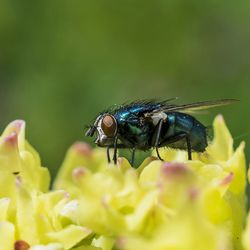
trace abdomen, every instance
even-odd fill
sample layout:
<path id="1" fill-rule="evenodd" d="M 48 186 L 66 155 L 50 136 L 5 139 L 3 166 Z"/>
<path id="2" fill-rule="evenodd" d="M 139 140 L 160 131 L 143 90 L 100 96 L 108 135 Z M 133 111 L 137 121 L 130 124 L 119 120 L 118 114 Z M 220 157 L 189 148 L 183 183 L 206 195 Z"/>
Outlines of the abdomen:
<path id="1" fill-rule="evenodd" d="M 199 152 L 204 152 L 208 144 L 207 141 L 207 136 L 206 127 L 198 121 L 195 118 L 194 121 L 193 127 L 190 134 L 191 145 L 193 150 Z"/>
<path id="2" fill-rule="evenodd" d="M 192 150 L 198 152 L 204 152 L 207 146 L 207 140 L 206 127 L 193 117 L 187 114 L 175 112 L 171 113 L 167 114 L 169 123 L 168 128 L 164 136 L 164 140 L 166 140 L 166 146 L 168 146 L 174 148 L 183 149 L 187 150 L 187 143 L 185 138 L 178 141 L 174 143 L 168 144 L 167 142 L 168 138 L 176 136 L 181 133 L 185 133 L 189 135 Z"/>

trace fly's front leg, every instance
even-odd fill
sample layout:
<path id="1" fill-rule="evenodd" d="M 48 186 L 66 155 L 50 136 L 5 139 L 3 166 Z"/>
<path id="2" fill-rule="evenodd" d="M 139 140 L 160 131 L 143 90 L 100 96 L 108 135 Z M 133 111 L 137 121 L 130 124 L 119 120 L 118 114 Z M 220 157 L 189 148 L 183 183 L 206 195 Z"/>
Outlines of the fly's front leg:
<path id="1" fill-rule="evenodd" d="M 117 164 L 117 144 L 118 138 L 116 135 L 114 142 L 114 153 L 113 158 L 114 164 Z"/>
<path id="2" fill-rule="evenodd" d="M 113 160 L 116 165 L 117 161 L 117 149 L 120 148 L 127 148 L 127 146 L 121 143 L 118 143 L 118 138 L 116 137 L 114 141 L 114 144 L 107 147 L 107 158 L 109 163 L 111 162 L 110 153 L 110 149 L 114 149 Z"/>
<path id="3" fill-rule="evenodd" d="M 109 164 L 111 162 L 109 148 L 110 150 L 110 146 L 108 146 L 107 149 L 107 158 Z"/>

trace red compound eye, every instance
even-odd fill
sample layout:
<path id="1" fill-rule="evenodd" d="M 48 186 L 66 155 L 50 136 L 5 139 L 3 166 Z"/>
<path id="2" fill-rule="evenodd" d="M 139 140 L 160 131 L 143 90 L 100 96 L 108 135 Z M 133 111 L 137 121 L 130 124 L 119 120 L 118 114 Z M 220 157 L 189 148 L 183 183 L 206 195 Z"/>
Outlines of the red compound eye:
<path id="1" fill-rule="evenodd" d="M 107 137 L 111 137 L 115 135 L 117 128 L 117 124 L 115 118 L 111 115 L 106 115 L 102 118 L 101 127 L 103 131 Z"/>

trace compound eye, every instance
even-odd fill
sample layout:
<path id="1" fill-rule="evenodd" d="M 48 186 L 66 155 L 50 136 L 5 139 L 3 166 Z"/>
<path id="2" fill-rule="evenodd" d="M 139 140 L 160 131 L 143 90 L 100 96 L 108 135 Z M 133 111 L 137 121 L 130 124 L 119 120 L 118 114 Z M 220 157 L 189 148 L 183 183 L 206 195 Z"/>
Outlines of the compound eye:
<path id="1" fill-rule="evenodd" d="M 117 124 L 115 118 L 111 115 L 105 115 L 102 120 L 101 125 L 101 127 L 103 131 L 107 137 L 111 137 L 115 135 L 117 128 Z"/>

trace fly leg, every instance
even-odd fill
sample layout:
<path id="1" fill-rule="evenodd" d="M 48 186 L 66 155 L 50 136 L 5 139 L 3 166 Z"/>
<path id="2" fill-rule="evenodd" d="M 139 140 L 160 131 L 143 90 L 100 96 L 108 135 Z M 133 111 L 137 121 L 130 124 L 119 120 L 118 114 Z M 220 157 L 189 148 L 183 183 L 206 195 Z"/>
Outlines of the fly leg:
<path id="1" fill-rule="evenodd" d="M 184 132 L 182 133 L 180 133 L 175 136 L 173 136 L 168 138 L 160 144 L 160 148 L 162 146 L 167 146 L 165 145 L 171 144 L 180 140 L 185 139 L 187 144 L 188 160 L 192 160 L 192 150 L 190 140 L 189 134 L 188 134 Z"/>
<path id="2" fill-rule="evenodd" d="M 115 165 L 117 162 L 117 149 L 120 148 L 127 148 L 127 146 L 123 144 L 118 143 L 118 137 L 116 137 L 114 141 L 114 144 L 107 147 L 107 157 L 109 164 L 111 161 L 109 150 L 110 148 L 114 149 L 113 160 Z"/>
<path id="3" fill-rule="evenodd" d="M 190 138 L 188 134 L 186 134 L 186 138 L 187 148 L 188 156 L 188 160 L 192 160 L 192 154 L 191 147 Z"/>
<path id="4" fill-rule="evenodd" d="M 113 159 L 115 166 L 117 163 L 117 144 L 118 138 L 116 135 L 114 142 L 114 152 Z"/>
<path id="5" fill-rule="evenodd" d="M 136 149 L 134 147 L 132 150 L 131 159 L 130 163 L 133 168 L 135 157 L 135 153 Z"/>
<path id="6" fill-rule="evenodd" d="M 160 155 L 158 150 L 159 146 L 159 143 L 161 132 L 163 121 L 163 119 L 160 119 L 158 124 L 157 127 L 157 131 L 155 140 L 154 147 L 156 148 L 156 152 L 158 157 L 162 162 L 163 160 Z"/>
<path id="7" fill-rule="evenodd" d="M 159 151 L 158 152 L 158 147 L 156 147 L 156 151 L 158 159 L 162 161 L 164 161 L 161 157 Z"/>
<path id="8" fill-rule="evenodd" d="M 110 150 L 110 146 L 108 146 L 107 149 L 107 158 L 109 164 L 111 162 L 109 148 Z"/>

